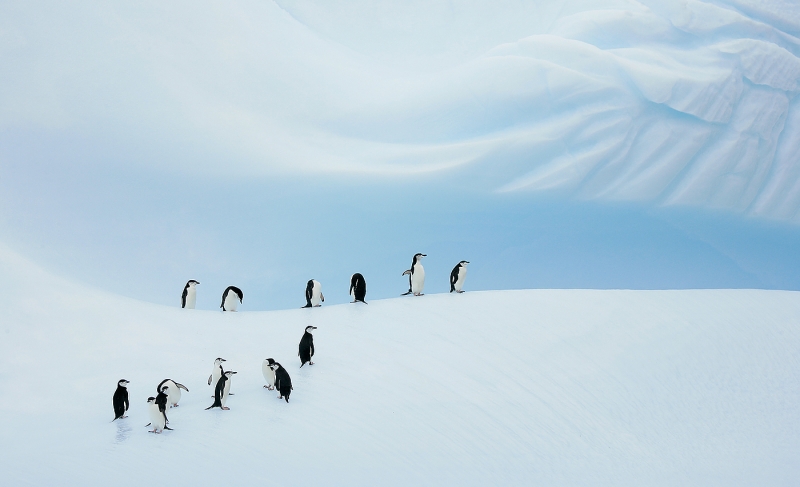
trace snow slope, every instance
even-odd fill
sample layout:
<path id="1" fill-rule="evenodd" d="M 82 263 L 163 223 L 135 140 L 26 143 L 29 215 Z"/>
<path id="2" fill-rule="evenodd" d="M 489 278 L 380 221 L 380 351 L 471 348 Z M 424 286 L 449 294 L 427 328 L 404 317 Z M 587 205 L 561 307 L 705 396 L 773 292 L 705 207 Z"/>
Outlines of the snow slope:
<path id="1" fill-rule="evenodd" d="M 368 305 L 345 305 L 280 311 L 227 313 L 183 310 L 149 304 L 78 286 L 46 273 L 13 253 L 0 251 L 0 432 L 0 469 L 7 485 L 256 485 L 726 485 L 792 485 L 800 474 L 800 358 L 800 293 L 739 290 L 652 291 L 532 290 L 433 295 L 373 301 Z M 160 380 L 170 377 L 189 386 L 178 408 L 168 411 L 174 431 L 159 435 L 147 434 L 146 400 Z M 217 355 L 239 374 L 234 377 L 229 411 L 203 410 L 212 403 L 206 380 Z M 262 388 L 261 360 L 272 356 L 285 365 L 296 386 L 289 405 Z M 305 325 L 318 325 L 316 365 L 298 369 L 297 344 Z M 130 379 L 131 406 L 129 418 L 112 423 L 111 395 L 119 378 Z"/>

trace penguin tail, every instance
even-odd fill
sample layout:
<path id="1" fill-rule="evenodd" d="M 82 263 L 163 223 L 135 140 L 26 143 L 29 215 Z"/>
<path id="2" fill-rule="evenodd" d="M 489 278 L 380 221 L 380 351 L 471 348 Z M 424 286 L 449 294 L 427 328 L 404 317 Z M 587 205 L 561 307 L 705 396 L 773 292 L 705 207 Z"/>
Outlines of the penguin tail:
<path id="1" fill-rule="evenodd" d="M 284 397 L 284 398 L 287 404 L 288 402 L 289 404 L 289 396 L 287 395 L 285 396 Z"/>
<path id="2" fill-rule="evenodd" d="M 165 425 L 164 429 L 167 430 L 173 431 L 173 429 L 168 427 L 168 426 Z"/>
<path id="3" fill-rule="evenodd" d="M 207 409 L 206 407 L 205 410 L 208 410 L 216 406 L 212 405 L 211 407 L 210 405 Z"/>
<path id="4" fill-rule="evenodd" d="M 305 365 L 305 362 L 301 362 L 301 364 L 300 368 L 304 367 L 302 366 Z"/>

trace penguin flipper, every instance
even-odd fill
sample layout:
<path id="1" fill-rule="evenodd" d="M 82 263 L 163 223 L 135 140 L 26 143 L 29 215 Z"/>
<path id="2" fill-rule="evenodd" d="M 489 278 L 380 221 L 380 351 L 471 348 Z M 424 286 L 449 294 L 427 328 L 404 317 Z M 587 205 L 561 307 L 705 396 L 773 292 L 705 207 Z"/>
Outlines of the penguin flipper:
<path id="1" fill-rule="evenodd" d="M 179 383 L 176 383 L 176 386 L 188 392 L 189 392 L 188 388 L 185 386 Z"/>
<path id="2" fill-rule="evenodd" d="M 211 376 L 210 374 L 208 381 L 208 385 L 211 385 L 213 373 Z"/>

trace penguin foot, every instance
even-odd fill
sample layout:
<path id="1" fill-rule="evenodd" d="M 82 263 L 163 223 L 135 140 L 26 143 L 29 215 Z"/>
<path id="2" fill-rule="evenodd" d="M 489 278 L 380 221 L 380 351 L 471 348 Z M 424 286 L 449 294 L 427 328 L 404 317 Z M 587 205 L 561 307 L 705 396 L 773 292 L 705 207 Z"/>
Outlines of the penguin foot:
<path id="1" fill-rule="evenodd" d="M 466 291 L 460 290 L 462 291 L 457 291 L 457 293 L 463 293 Z"/>
<path id="2" fill-rule="evenodd" d="M 228 407 L 223 407 L 220 409 L 225 410 L 230 410 L 230 408 Z"/>
<path id="3" fill-rule="evenodd" d="M 309 365 L 314 365 L 314 363 L 310 361 L 309 362 L 308 361 Z"/>

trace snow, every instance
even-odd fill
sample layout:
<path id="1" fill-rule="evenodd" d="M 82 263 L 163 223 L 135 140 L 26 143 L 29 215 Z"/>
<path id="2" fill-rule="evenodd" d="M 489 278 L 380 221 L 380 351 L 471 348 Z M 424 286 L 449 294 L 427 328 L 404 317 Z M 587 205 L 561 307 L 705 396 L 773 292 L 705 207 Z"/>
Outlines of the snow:
<path id="1" fill-rule="evenodd" d="M 796 292 L 744 290 L 649 291 L 539 290 L 471 292 L 468 278 L 464 294 L 433 294 L 307 309 L 227 313 L 160 306 L 109 294 L 56 277 L 4 248 L 0 254 L 0 358 L 1 470 L 12 485 L 139 485 L 156 482 L 178 485 L 218 484 L 323 485 L 525 485 L 792 485 L 800 473 L 800 423 L 796 412 L 800 397 L 800 295 Z M 187 385 L 179 406 L 168 411 L 173 430 L 160 435 L 148 434 L 146 400 L 165 377 Z M 227 411 L 203 410 L 213 402 L 207 380 L 214 359 L 221 355 L 235 371 Z M 260 363 L 269 356 L 284 364 L 293 379 L 294 389 L 289 405 L 264 389 Z M 112 422 L 111 396 L 120 377 L 131 381 L 129 418 Z M 297 345 L 306 325 L 315 325 L 316 365 L 299 368 Z"/>

